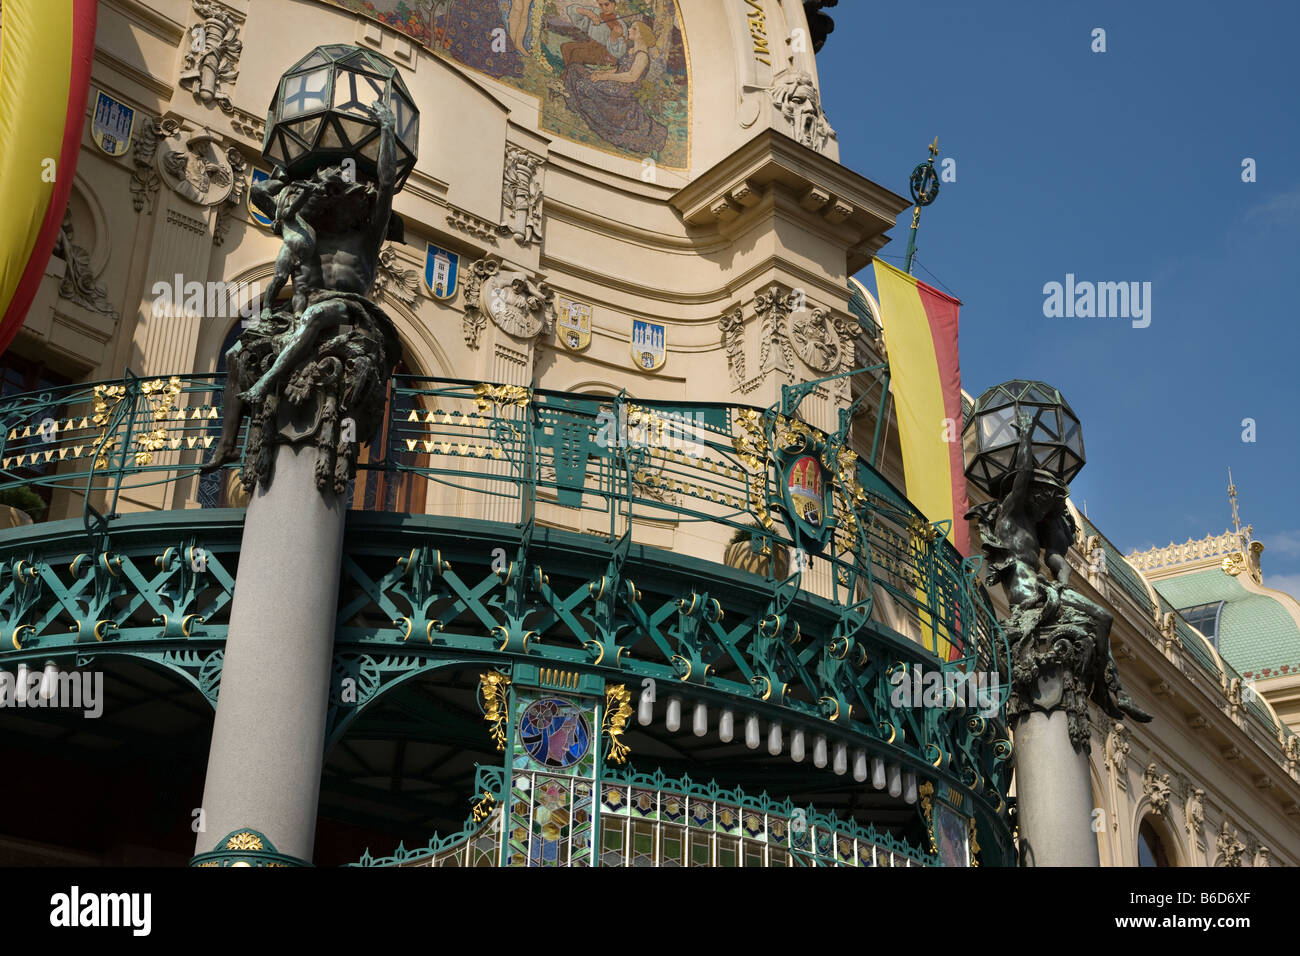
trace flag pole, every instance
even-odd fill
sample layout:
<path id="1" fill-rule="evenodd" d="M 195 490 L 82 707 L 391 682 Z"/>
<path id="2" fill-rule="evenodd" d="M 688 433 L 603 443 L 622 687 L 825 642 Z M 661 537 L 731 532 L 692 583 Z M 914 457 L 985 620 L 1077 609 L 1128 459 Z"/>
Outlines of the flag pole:
<path id="1" fill-rule="evenodd" d="M 915 204 L 906 255 L 905 270 L 907 274 L 912 275 L 914 258 L 916 250 L 916 239 L 922 207 L 927 206 L 936 199 L 939 191 L 939 179 L 934 169 L 934 160 L 938 153 L 937 136 L 928 148 L 930 153 L 929 160 L 916 166 L 912 172 L 909 182 L 910 192 Z"/>

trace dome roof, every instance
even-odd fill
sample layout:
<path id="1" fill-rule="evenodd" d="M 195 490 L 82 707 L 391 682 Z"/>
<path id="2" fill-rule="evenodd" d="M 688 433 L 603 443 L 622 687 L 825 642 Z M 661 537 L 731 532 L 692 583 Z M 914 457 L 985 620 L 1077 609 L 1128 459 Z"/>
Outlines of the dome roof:
<path id="1" fill-rule="evenodd" d="M 1260 676 L 1264 669 L 1275 671 L 1284 666 L 1291 670 L 1300 665 L 1300 626 L 1293 611 L 1287 605 L 1285 595 L 1274 596 L 1249 589 L 1242 580 L 1216 567 L 1152 581 L 1154 587 L 1174 608 L 1181 609 L 1223 602 L 1219 617 L 1218 646 L 1224 658 L 1245 676 Z"/>

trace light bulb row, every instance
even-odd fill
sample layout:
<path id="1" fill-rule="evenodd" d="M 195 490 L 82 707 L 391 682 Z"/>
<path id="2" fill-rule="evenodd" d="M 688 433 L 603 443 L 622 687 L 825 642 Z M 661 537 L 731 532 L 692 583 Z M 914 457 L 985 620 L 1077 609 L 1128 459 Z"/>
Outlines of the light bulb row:
<path id="1" fill-rule="evenodd" d="M 914 771 L 904 771 L 898 763 L 888 763 L 879 756 L 868 756 L 865 750 L 859 748 L 852 751 L 851 769 L 854 780 L 862 784 L 869 779 L 876 790 L 886 790 L 892 798 L 902 797 L 907 804 L 914 804 L 917 798 L 917 779 Z M 844 775 L 850 771 L 849 745 L 842 741 L 830 742 L 825 734 L 812 734 L 812 764 L 820 770 L 830 764 L 833 773 Z M 742 733 L 745 746 L 756 751 L 763 743 L 763 735 L 759 717 L 753 713 L 743 717 Z M 685 704 L 682 698 L 674 696 L 667 700 L 665 711 L 665 728 L 671 733 L 681 732 Z M 724 744 L 736 739 L 736 713 L 724 707 L 717 717 L 717 735 Z M 692 705 L 691 730 L 696 737 L 705 737 L 709 732 L 709 713 L 706 703 L 698 701 Z M 773 721 L 767 726 L 766 749 L 771 756 L 779 756 L 785 749 L 785 735 L 780 721 Z M 795 763 L 802 763 L 807 757 L 807 733 L 802 729 L 794 729 L 790 735 L 789 756 Z M 653 723 L 655 697 L 643 692 L 638 703 L 637 720 L 642 727 Z"/>
<path id="2" fill-rule="evenodd" d="M 47 661 L 44 668 L 40 683 L 36 691 L 36 695 L 40 700 L 49 701 L 54 697 L 57 691 L 58 668 L 54 661 Z M 29 668 L 25 662 L 20 662 L 17 667 L 14 685 L 14 701 L 21 705 L 27 703 L 31 696 L 29 689 Z"/>

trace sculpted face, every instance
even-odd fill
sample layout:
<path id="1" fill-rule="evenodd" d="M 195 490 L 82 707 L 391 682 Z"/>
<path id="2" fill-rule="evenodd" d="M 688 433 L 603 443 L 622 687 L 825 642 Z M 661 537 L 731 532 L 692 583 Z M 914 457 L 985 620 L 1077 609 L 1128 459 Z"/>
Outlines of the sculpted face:
<path id="1" fill-rule="evenodd" d="M 369 218 L 374 200 L 374 189 L 371 185 L 358 182 L 344 175 L 340 166 L 322 169 L 318 174 L 318 200 L 321 205 L 321 212 L 335 228 L 340 230 L 357 228 L 365 224 Z"/>

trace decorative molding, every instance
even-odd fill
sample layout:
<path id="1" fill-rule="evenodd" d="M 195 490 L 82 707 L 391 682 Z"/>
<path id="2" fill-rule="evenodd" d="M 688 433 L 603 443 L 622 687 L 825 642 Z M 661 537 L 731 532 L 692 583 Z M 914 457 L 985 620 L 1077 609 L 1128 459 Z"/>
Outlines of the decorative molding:
<path id="1" fill-rule="evenodd" d="M 540 242 L 542 238 L 543 169 L 545 158 L 513 145 L 507 145 L 502 188 L 502 224 L 497 228 L 500 235 L 512 235 L 517 242 L 525 245 Z"/>
<path id="2" fill-rule="evenodd" d="M 240 25 L 237 12 L 209 0 L 193 0 L 193 9 L 203 19 L 188 30 L 186 36 L 191 45 L 184 55 L 184 65 L 177 84 L 192 93 L 196 101 L 206 106 L 216 104 L 224 113 L 232 113 L 234 108 L 230 100 L 230 90 L 239 74 L 236 67 L 244 44 L 237 37 Z"/>
<path id="3" fill-rule="evenodd" d="M 166 221 L 170 224 L 199 235 L 207 235 L 207 228 L 204 222 L 185 215 L 177 210 L 170 208 L 167 212 Z"/>
<path id="4" fill-rule="evenodd" d="M 1153 762 L 1148 765 L 1143 774 L 1143 790 L 1148 799 L 1153 813 L 1163 816 L 1168 809 L 1172 792 L 1169 773 L 1158 774 L 1157 765 Z"/>
<path id="5" fill-rule="evenodd" d="M 793 376 L 793 351 L 785 331 L 787 318 L 791 313 L 798 297 L 794 292 L 788 291 L 774 284 L 765 292 L 759 292 L 755 298 L 755 313 L 760 321 L 760 373 L 764 374 L 773 369 L 778 369 Z"/>
<path id="6" fill-rule="evenodd" d="M 255 140 L 259 143 L 264 139 L 266 128 L 265 118 L 256 116 L 239 109 L 234 109 L 230 116 L 230 122 L 233 129 L 239 133 Z"/>
<path id="7" fill-rule="evenodd" d="M 477 347 L 478 332 L 483 328 L 486 316 L 503 331 L 516 338 L 529 339 L 553 333 L 556 320 L 555 294 L 545 282 L 532 280 L 522 272 L 502 269 L 500 260 L 484 259 L 473 263 L 465 288 L 465 332 L 467 346 Z"/>
<path id="8" fill-rule="evenodd" d="M 1189 835 L 1193 836 L 1199 846 L 1201 839 L 1201 832 L 1204 822 L 1204 790 L 1200 788 L 1191 788 L 1189 783 L 1189 791 L 1184 808 L 1185 818 L 1185 827 Z"/>
<path id="9" fill-rule="evenodd" d="M 396 250 L 391 243 L 381 248 L 375 282 L 370 296 L 377 302 L 386 296 L 413 308 L 419 296 L 420 282 L 416 270 L 402 268 Z"/>
<path id="10" fill-rule="evenodd" d="M 212 206 L 221 204 L 237 192 L 242 196 L 242 188 L 236 189 L 235 165 L 246 165 L 234 148 L 223 150 L 217 137 L 208 131 L 188 133 L 176 128 L 159 142 L 155 154 L 155 164 L 162 180 L 177 194 L 198 205 Z"/>
<path id="11" fill-rule="evenodd" d="M 1219 855 L 1220 866 L 1233 868 L 1242 866 L 1242 855 L 1246 849 L 1246 845 L 1240 841 L 1238 831 L 1231 828 L 1226 817 L 1222 822 L 1216 841 L 1216 849 Z"/>
<path id="12" fill-rule="evenodd" d="M 134 210 L 139 214 L 147 205 L 148 214 L 152 215 L 154 198 L 161 180 L 155 161 L 159 138 L 169 138 L 179 131 L 179 123 L 173 119 L 160 119 L 142 115 L 135 133 L 135 146 L 132 158 L 134 168 L 130 185 Z"/>
<path id="13" fill-rule="evenodd" d="M 1127 756 L 1131 748 L 1131 740 L 1129 730 L 1123 722 L 1114 721 L 1107 736 L 1105 751 L 1108 762 L 1114 772 L 1117 785 L 1123 790 L 1127 790 Z"/>
<path id="14" fill-rule="evenodd" d="M 1252 528 L 1248 527 L 1240 534 L 1229 530 L 1220 535 L 1213 535 L 1200 539 L 1191 539 L 1181 544 L 1170 543 L 1166 546 L 1132 553 L 1127 556 L 1130 563 L 1140 571 L 1153 571 L 1230 555 L 1241 552 L 1247 545 Z"/>
<path id="15" fill-rule="evenodd" d="M 790 323 L 790 336 L 796 353 L 805 365 L 817 372 L 829 374 L 839 368 L 844 352 L 841 338 L 830 317 L 830 313 L 827 309 L 813 308 L 795 312 Z"/>
<path id="16" fill-rule="evenodd" d="M 446 215 L 446 222 L 449 228 L 457 230 L 486 241 L 495 242 L 497 237 L 496 228 L 489 222 L 466 211 L 449 206 Z"/>
<path id="17" fill-rule="evenodd" d="M 248 164 L 239 150 L 233 146 L 226 149 L 226 155 L 233 178 L 233 185 L 230 193 L 218 209 L 213 235 L 213 244 L 219 247 L 223 244 L 235 211 L 244 209 L 244 200 L 248 186 Z"/>
<path id="18" fill-rule="evenodd" d="M 55 243 L 53 254 L 62 258 L 67 265 L 59 289 L 59 297 L 116 320 L 120 314 L 114 309 L 109 301 L 106 287 L 97 281 L 97 277 L 92 271 L 90 253 L 83 247 L 75 244 L 71 216 L 70 206 L 65 211 Z"/>
<path id="19" fill-rule="evenodd" d="M 745 387 L 745 337 L 743 308 L 737 307 L 724 313 L 719 320 L 718 325 L 721 332 L 721 344 L 726 354 L 733 390 L 741 392 L 748 391 Z"/>

